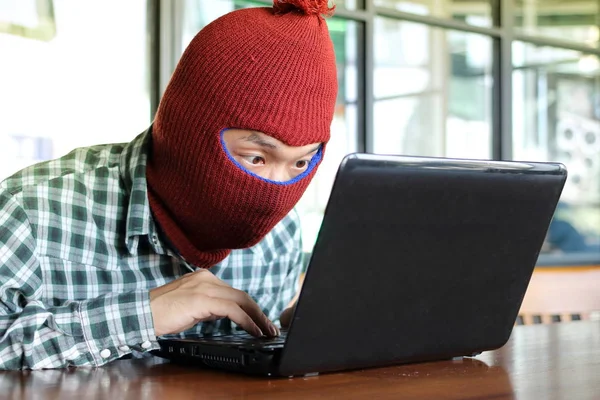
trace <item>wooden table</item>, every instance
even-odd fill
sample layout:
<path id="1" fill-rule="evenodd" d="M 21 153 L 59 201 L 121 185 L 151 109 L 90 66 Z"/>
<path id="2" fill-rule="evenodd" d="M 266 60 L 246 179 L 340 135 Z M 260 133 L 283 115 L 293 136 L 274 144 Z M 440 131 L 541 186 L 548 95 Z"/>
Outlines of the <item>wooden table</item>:
<path id="1" fill-rule="evenodd" d="M 103 368 L 84 368 L 64 370 L 24 371 L 0 372 L 0 399 L 63 399 L 67 398 L 96 399 L 110 398 L 115 400 L 125 398 L 162 399 L 226 399 L 233 398 L 256 399 L 274 398 L 295 399 L 394 399 L 405 398 L 428 399 L 533 399 L 537 400 L 558 399 L 600 399 L 600 321 L 581 321 L 551 325 L 517 326 L 508 344 L 499 350 L 485 353 L 473 359 L 453 360 L 322 375 L 308 378 L 282 379 L 267 379 L 177 366 L 159 359 L 117 361 Z"/>

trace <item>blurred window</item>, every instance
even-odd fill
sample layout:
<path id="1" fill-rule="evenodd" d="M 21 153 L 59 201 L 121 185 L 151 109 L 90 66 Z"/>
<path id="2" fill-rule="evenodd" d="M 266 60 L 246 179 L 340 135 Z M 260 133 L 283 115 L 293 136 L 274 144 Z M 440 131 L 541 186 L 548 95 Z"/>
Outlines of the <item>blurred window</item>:
<path id="1" fill-rule="evenodd" d="M 379 17 L 375 19 L 374 112 L 374 152 L 379 153 L 478 158 L 491 158 L 491 111 L 492 87 L 491 64 L 492 42 L 490 38 L 482 35 L 446 30 L 425 25 Z"/>
<path id="2" fill-rule="evenodd" d="M 32 163 L 61 156 L 76 147 L 103 143 L 128 141 L 147 127 L 150 121 L 150 114 L 146 33 L 146 0 L 109 0 L 98 2 L 75 0 L 0 0 L 0 52 L 2 59 L 0 66 L 0 180 Z"/>
<path id="3" fill-rule="evenodd" d="M 410 13 L 421 15 L 426 15 L 458 21 L 471 25 L 486 27 L 492 26 L 492 0 L 373 0 L 375 6 Z"/>
<path id="4" fill-rule="evenodd" d="M 600 63 L 597 56 L 559 48 L 541 47 L 516 41 L 513 45 L 513 158 L 522 160 L 557 161 L 566 164 L 568 177 L 561 200 L 549 230 L 544 250 L 546 254 L 600 255 Z"/>
<path id="5" fill-rule="evenodd" d="M 599 32 L 598 26 L 599 10 L 599 2 L 595 0 L 515 0 L 514 24 L 517 32 L 527 35 L 551 38 L 572 42 L 579 45 L 598 46 Z"/>

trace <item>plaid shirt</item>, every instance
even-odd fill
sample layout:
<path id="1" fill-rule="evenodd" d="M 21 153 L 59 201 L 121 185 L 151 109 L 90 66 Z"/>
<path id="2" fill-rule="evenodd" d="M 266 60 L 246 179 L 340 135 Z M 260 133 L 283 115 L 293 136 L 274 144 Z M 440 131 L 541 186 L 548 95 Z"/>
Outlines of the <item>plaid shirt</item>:
<path id="1" fill-rule="evenodd" d="M 111 144 L 78 149 L 61 158 L 29 167 L 0 183 L 0 369 L 34 369 L 73 366 L 99 366 L 131 353 L 138 357 L 158 347 L 149 302 L 149 289 L 163 285 L 195 269 L 172 250 L 158 233 L 149 208 L 145 174 L 148 145 L 152 135 L 147 131 L 128 144 Z M 210 269 L 216 276 L 233 287 L 248 292 L 273 321 L 278 321 L 279 315 L 295 295 L 302 261 L 298 215 L 293 212 L 286 217 L 258 244 L 252 248 L 233 251 L 230 256 Z M 230 331 L 232 322 L 225 320 L 202 323 L 183 333 L 169 336 L 183 337 L 205 333 Z"/>

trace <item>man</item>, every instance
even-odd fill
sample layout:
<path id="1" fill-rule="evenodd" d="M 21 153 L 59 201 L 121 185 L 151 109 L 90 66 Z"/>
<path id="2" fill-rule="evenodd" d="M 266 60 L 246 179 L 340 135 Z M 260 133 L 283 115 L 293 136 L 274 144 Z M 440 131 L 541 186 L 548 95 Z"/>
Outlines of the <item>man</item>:
<path id="1" fill-rule="evenodd" d="M 275 1 L 273 8 L 241 9 L 223 16 L 199 32 L 185 51 L 164 94 L 152 127 L 131 142 L 78 149 L 59 159 L 26 168 L 0 184 L 0 369 L 99 366 L 132 353 L 135 357 L 157 348 L 157 336 L 172 334 L 181 337 L 231 329 L 231 321 L 256 336 L 279 334 L 276 321 L 295 295 L 302 261 L 298 217 L 292 210 L 314 175 L 328 143 L 337 92 L 335 57 L 323 15 L 331 13 L 326 1 Z"/>

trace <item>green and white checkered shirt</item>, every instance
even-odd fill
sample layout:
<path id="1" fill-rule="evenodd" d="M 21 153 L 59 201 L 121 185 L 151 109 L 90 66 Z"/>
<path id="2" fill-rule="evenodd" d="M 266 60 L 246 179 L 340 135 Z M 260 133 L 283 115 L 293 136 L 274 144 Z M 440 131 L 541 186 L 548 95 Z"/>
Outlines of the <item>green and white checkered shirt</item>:
<path id="1" fill-rule="evenodd" d="M 34 369 L 73 366 L 99 366 L 128 354 L 139 356 L 158 348 L 149 303 L 149 289 L 163 285 L 195 269 L 170 249 L 158 234 L 149 207 L 145 174 L 147 153 L 151 135 L 148 130 L 128 144 L 111 144 L 78 149 L 61 158 L 31 166 L 0 183 L 0 369 Z M 229 257 L 210 269 L 216 276 L 233 287 L 248 292 L 274 322 L 296 293 L 302 259 L 298 215 L 292 211 L 258 244 L 250 249 L 234 250 Z M 201 324 L 177 336 L 182 337 L 232 329 L 229 319 Z"/>

